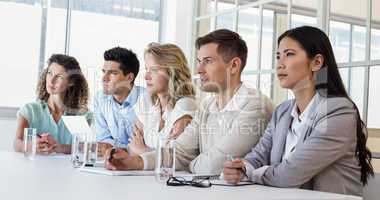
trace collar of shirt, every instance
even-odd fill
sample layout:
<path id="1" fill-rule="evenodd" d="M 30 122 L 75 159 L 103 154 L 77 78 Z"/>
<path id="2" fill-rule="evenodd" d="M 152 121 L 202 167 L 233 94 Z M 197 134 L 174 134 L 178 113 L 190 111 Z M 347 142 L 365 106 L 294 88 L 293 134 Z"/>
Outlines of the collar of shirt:
<path id="1" fill-rule="evenodd" d="M 291 115 L 294 119 L 298 119 L 297 120 L 302 122 L 303 121 L 308 117 L 311 109 L 312 108 L 316 98 L 317 94 L 317 92 L 310 101 L 307 106 L 305 110 L 300 114 L 298 114 L 298 109 L 296 103 L 294 103 L 294 105 L 292 109 Z"/>
<path id="2" fill-rule="evenodd" d="M 121 105 L 114 99 L 113 95 L 108 95 L 108 100 L 113 102 L 120 106 L 120 108 L 125 108 L 129 106 L 133 106 L 137 101 L 139 94 L 139 90 L 140 90 L 138 86 L 133 86 L 131 91 L 129 93 L 127 97 Z"/>
<path id="3" fill-rule="evenodd" d="M 242 83 L 233 96 L 223 109 L 219 110 L 217 103 L 216 96 L 216 94 L 210 107 L 210 111 L 214 111 L 223 113 L 224 112 L 231 111 L 235 111 L 240 110 L 240 109 L 242 106 L 247 100 L 249 94 L 248 89 L 245 85 L 246 84 Z"/>

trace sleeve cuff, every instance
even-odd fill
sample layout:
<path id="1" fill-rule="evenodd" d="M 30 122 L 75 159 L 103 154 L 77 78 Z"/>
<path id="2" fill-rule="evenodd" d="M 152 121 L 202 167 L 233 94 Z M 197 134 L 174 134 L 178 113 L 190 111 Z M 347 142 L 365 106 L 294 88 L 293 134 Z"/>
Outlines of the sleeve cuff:
<path id="1" fill-rule="evenodd" d="M 141 155 L 138 156 L 143 160 L 143 170 L 148 170 L 147 167 L 148 166 L 147 163 L 147 158 L 146 160 L 145 156 Z"/>
<path id="2" fill-rule="evenodd" d="M 243 160 L 245 167 L 246 173 L 248 177 L 247 179 L 247 177 L 243 177 L 242 181 L 248 181 L 248 178 L 250 181 L 251 177 L 252 174 L 254 170 L 255 172 L 255 169 L 248 161 L 244 160 Z"/>
<path id="3" fill-rule="evenodd" d="M 267 166 L 264 166 L 254 170 L 248 175 L 251 181 L 255 183 L 261 183 L 262 176 L 263 176 L 265 172 L 269 167 L 269 165 L 265 165 Z"/>

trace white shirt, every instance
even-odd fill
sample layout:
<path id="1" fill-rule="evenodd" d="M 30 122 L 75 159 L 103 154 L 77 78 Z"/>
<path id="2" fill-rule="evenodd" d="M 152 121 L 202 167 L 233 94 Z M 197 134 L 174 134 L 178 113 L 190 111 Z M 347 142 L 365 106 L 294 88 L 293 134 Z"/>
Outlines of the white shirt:
<path id="1" fill-rule="evenodd" d="M 285 160 L 289 158 L 294 151 L 297 144 L 301 138 L 300 138 L 303 132 L 308 128 L 310 120 L 306 117 L 309 115 L 310 110 L 314 103 L 315 99 L 315 94 L 308 104 L 304 111 L 300 114 L 298 114 L 298 109 L 296 104 L 294 104 L 291 114 L 293 118 L 287 134 L 286 143 L 284 153 L 281 160 Z"/>
<path id="2" fill-rule="evenodd" d="M 182 117 L 188 115 L 194 118 L 194 114 L 198 107 L 195 100 L 191 98 L 187 97 L 183 97 L 177 101 L 173 109 L 166 108 L 163 113 L 162 119 L 165 121 L 164 126 L 160 131 L 159 128 L 161 117 L 161 112 L 159 103 L 157 100 L 156 104 L 146 109 L 144 113 L 139 113 L 138 116 L 139 121 L 142 123 L 143 127 L 145 144 L 150 148 L 156 148 L 158 137 L 168 137 L 170 133 L 173 128 L 176 121 Z"/>

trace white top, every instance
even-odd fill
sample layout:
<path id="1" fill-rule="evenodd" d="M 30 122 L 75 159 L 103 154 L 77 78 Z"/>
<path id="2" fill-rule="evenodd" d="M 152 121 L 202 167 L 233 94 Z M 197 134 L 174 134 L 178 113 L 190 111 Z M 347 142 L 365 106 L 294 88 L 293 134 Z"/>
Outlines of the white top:
<path id="1" fill-rule="evenodd" d="M 343 195 L 298 189 L 288 189 L 271 187 L 256 185 L 237 187 L 230 187 L 212 186 L 211 188 L 181 187 L 171 187 L 164 184 L 157 183 L 153 176 L 116 176 L 118 177 L 81 172 L 71 167 L 70 157 L 45 157 L 39 156 L 33 161 L 25 159 L 23 154 L 11 152 L 0 152 L 0 178 L 1 200 L 32 200 L 36 199 L 41 200 L 62 200 L 73 199 L 77 200 L 86 199 L 96 200 L 115 199 L 142 200 L 162 199 L 169 200 L 192 200 L 196 199 L 203 200 L 245 200 L 250 198 L 261 199 L 281 200 L 285 199 L 300 200 L 314 200 L 318 199 L 331 200 L 359 200 L 362 198 L 351 196 Z"/>
<path id="2" fill-rule="evenodd" d="M 310 124 L 308 124 L 311 120 L 307 118 L 308 115 L 310 111 L 310 108 L 314 106 L 313 105 L 315 101 L 316 95 L 314 95 L 310 102 L 308 104 L 304 111 L 299 115 L 297 110 L 297 106 L 298 105 L 294 104 L 291 114 L 293 118 L 291 125 L 289 128 L 286 140 L 285 150 L 282 158 L 283 160 L 287 160 L 291 155 L 294 151 L 296 145 L 300 139 L 301 134 L 304 132 L 306 128 L 310 127 Z"/>
<path id="3" fill-rule="evenodd" d="M 150 148 L 156 148 L 158 137 L 168 137 L 172 130 L 176 121 L 182 117 L 188 115 L 194 118 L 194 115 L 198 107 L 195 99 L 187 97 L 183 97 L 177 101 L 173 109 L 166 108 L 163 113 L 162 117 L 165 122 L 163 127 L 159 132 L 159 126 L 161 118 L 161 114 L 159 102 L 157 100 L 156 104 L 145 109 L 144 113 L 139 113 L 138 118 L 141 123 L 142 123 L 144 132 L 144 140 L 146 145 Z"/>

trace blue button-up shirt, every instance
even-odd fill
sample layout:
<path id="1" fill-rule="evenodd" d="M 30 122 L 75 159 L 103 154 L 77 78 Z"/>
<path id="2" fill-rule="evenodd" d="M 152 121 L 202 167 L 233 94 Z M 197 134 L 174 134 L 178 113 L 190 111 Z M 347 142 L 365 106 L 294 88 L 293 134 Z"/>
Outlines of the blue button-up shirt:
<path id="1" fill-rule="evenodd" d="M 114 145 L 114 139 L 117 138 L 119 147 L 127 147 L 129 138 L 133 131 L 133 125 L 136 119 L 136 112 L 135 114 L 134 106 L 139 103 L 142 99 L 147 98 L 147 93 L 145 88 L 137 86 L 134 86 L 130 92 L 128 96 L 122 104 L 120 104 L 114 99 L 112 95 L 107 95 L 100 91 L 96 96 L 94 102 L 94 117 L 95 121 L 94 125 L 97 133 L 97 140 L 100 142 L 106 142 Z"/>

